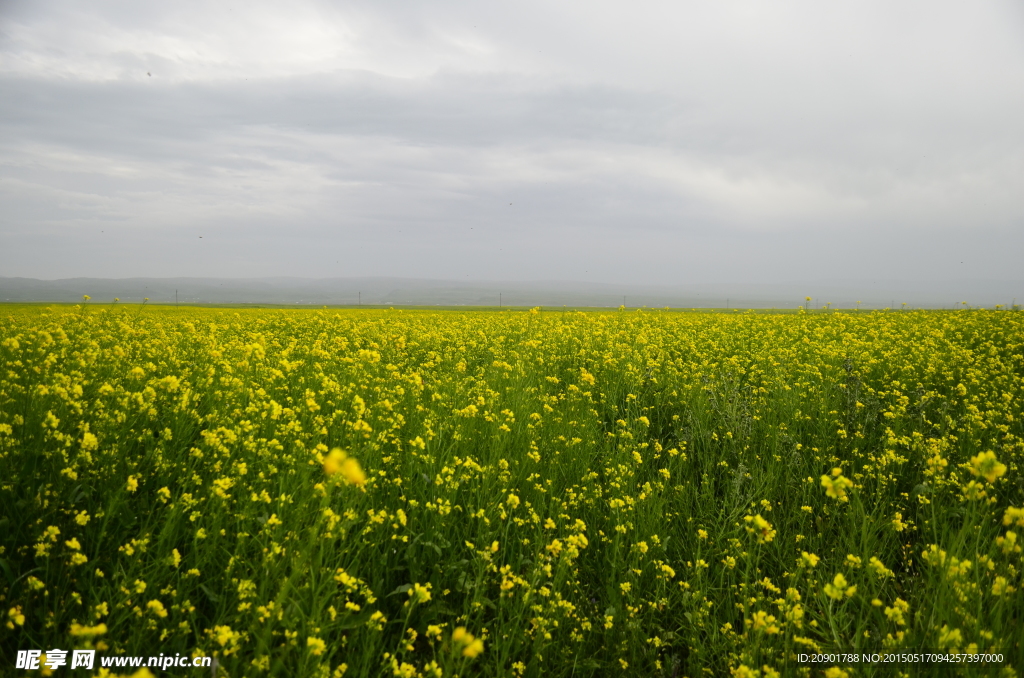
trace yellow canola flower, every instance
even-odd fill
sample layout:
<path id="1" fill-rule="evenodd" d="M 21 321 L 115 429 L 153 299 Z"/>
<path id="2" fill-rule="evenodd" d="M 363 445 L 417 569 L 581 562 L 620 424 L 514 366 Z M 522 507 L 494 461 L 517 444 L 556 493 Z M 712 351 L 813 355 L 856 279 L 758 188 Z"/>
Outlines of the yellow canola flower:
<path id="1" fill-rule="evenodd" d="M 333 448 L 324 459 L 323 466 L 324 473 L 330 476 L 338 475 L 346 482 L 360 487 L 364 485 L 366 481 L 366 476 L 357 460 L 349 456 L 339 448 Z"/>
<path id="2" fill-rule="evenodd" d="M 743 519 L 747 524 L 746 531 L 756 535 L 758 543 L 762 543 L 771 542 L 776 535 L 776 531 L 771 524 L 759 514 L 752 516 L 747 516 Z"/>
<path id="3" fill-rule="evenodd" d="M 1017 544 L 1017 534 L 1013 531 L 1007 531 L 1005 535 L 996 538 L 996 544 L 1004 554 L 1019 553 L 1021 552 L 1021 546 Z"/>
<path id="4" fill-rule="evenodd" d="M 958 628 L 950 629 L 947 624 L 943 626 L 939 633 L 938 644 L 940 648 L 958 648 L 963 641 L 961 632 Z"/>
<path id="5" fill-rule="evenodd" d="M 1012 593 L 1016 590 L 1015 589 L 1004 576 L 997 576 L 992 584 L 991 591 L 992 595 L 1000 596 Z"/>
<path id="6" fill-rule="evenodd" d="M 971 458 L 970 463 L 970 471 L 973 475 L 983 477 L 990 483 L 994 483 L 997 479 L 1005 474 L 1007 469 L 1006 465 L 998 461 L 994 452 L 990 451 L 985 451 Z"/>
<path id="7" fill-rule="evenodd" d="M 69 632 L 70 636 L 81 637 L 94 637 L 100 635 L 106 634 L 108 629 L 105 623 L 101 623 L 93 626 L 86 626 L 75 623 L 71 625 Z"/>
<path id="8" fill-rule="evenodd" d="M 900 598 L 896 598 L 892 607 L 885 606 L 884 613 L 888 619 L 900 626 L 906 626 L 905 615 L 909 613 L 909 604 Z"/>
<path id="9" fill-rule="evenodd" d="M 159 600 L 153 599 L 148 602 L 146 606 L 152 613 L 161 618 L 167 617 L 168 613 L 163 604 Z"/>
<path id="10" fill-rule="evenodd" d="M 460 626 L 453 631 L 452 636 L 452 640 L 457 652 L 460 652 L 462 656 L 470 658 L 475 658 L 484 651 L 484 644 L 482 640 L 476 638 L 463 627 Z"/>
<path id="11" fill-rule="evenodd" d="M 824 586 L 824 592 L 831 598 L 835 600 L 841 600 L 845 597 L 851 597 L 856 593 L 857 587 L 848 585 L 848 582 L 842 573 L 837 573 L 831 583 Z"/>
<path id="12" fill-rule="evenodd" d="M 431 584 L 429 583 L 422 585 L 418 583 L 414 583 L 412 587 L 408 590 L 408 594 L 411 600 L 410 602 L 425 603 L 430 601 L 432 597 L 431 592 Z"/>
<path id="13" fill-rule="evenodd" d="M 9 609 L 8 615 L 10 620 L 9 627 L 13 629 L 13 625 L 23 626 L 25 622 L 25 616 L 22 612 L 22 608 L 20 606 L 16 606 Z"/>
<path id="14" fill-rule="evenodd" d="M 216 641 L 221 646 L 235 646 L 242 637 L 242 634 L 233 630 L 230 626 L 224 625 L 219 625 L 214 627 L 209 633 Z"/>
<path id="15" fill-rule="evenodd" d="M 776 618 L 772 615 L 767 614 L 765 611 L 757 611 L 747 623 L 755 631 L 770 635 L 780 633 L 779 627 L 775 624 Z"/>
<path id="16" fill-rule="evenodd" d="M 284 614 L 262 597 L 234 598 L 228 578 L 286 577 L 318 542 L 331 547 L 327 576 L 341 563 L 384 585 L 360 559 L 366 553 L 400 553 L 403 543 L 440 521 L 450 544 L 477 542 L 469 557 L 482 568 L 480 586 L 529 615 L 529 637 L 547 645 L 543 660 L 553 673 L 568 672 L 561 649 L 570 644 L 593 648 L 603 666 L 617 666 L 618 654 L 593 643 L 608 619 L 586 594 L 588 572 L 617 594 L 625 581 L 629 605 L 613 611 L 615 628 L 658 649 L 651 620 L 677 618 L 679 594 L 707 604 L 706 630 L 724 629 L 706 648 L 721 668 L 747 662 L 750 675 L 774 675 L 754 662 L 784 661 L 781 647 L 810 651 L 820 642 L 901 649 L 921 640 L 935 644 L 943 622 L 962 628 L 962 649 L 1009 647 L 1021 598 L 1020 552 L 1024 541 L 1024 507 L 1015 492 L 1021 460 L 1018 361 L 1024 316 L 1018 313 L 782 315 L 547 313 L 490 314 L 327 310 L 269 311 L 190 309 L 137 313 L 83 307 L 59 330 L 61 311 L 11 311 L 0 335 L 0 398 L 25 397 L 0 413 L 0 457 L 7 453 L 18 487 L 31 485 L 44 513 L 63 527 L 38 522 L 0 557 L 38 552 L 40 570 L 7 598 L 6 628 L 45 623 L 37 604 L 90 578 L 109 588 L 110 607 L 138 619 L 128 635 L 192 633 L 220 654 L 246 646 L 249 615 L 278 624 Z M 433 579 L 438 597 L 421 606 L 413 593 L 390 607 L 454 606 L 451 620 L 415 643 L 388 644 L 414 675 L 428 675 L 432 657 L 450 673 L 469 661 L 452 639 L 454 626 L 473 626 L 496 662 L 510 640 L 494 634 L 493 611 L 473 603 L 456 571 L 444 568 Z M 339 570 L 330 606 L 317 618 L 278 639 L 311 672 L 330 674 L 337 624 L 370 616 L 365 630 L 388 637 L 367 584 Z M 714 506 L 681 489 L 698 481 L 705 471 L 757 485 L 752 507 L 727 526 Z M 217 645 L 231 627 L 193 628 L 186 594 L 197 585 L 200 551 L 204 574 L 225 572 L 223 615 L 205 623 L 239 625 L 238 639 Z M 73 472 L 122 501 L 126 486 L 150 505 L 154 521 L 138 533 L 114 519 L 104 498 L 76 499 Z M 673 439 L 704 394 L 744 412 L 743 435 L 721 438 L 732 422 L 708 408 L 714 445 Z M 861 598 L 876 621 L 863 641 L 853 626 L 822 634 L 823 607 L 855 609 Z M 807 462 L 799 492 L 774 468 L 775 425 L 796 426 L 779 433 Z M 878 539 L 863 545 L 842 509 L 863 499 Z M 104 528 L 123 555 L 108 563 L 82 563 Z M 572 560 L 592 550 L 622 549 L 621 567 L 601 570 Z M 52 462 L 25 476 L 23 441 L 36 438 Z M 80 608 L 78 632 L 113 619 L 72 598 Z M 738 603 L 750 625 L 737 630 L 715 618 Z M 672 653 L 631 658 L 626 673 L 648 671 Z M 966 543 L 953 539 L 966 511 L 981 530 Z M 951 550 L 919 557 L 926 534 Z M 168 601 L 164 621 L 147 606 L 147 595 Z M 330 495 L 355 477 L 369 491 Z M 929 425 L 949 404 L 956 425 Z M 161 516 L 172 517 L 179 534 L 160 536 Z M 906 611 L 896 593 L 921 604 L 920 618 Z M 572 526 L 579 517 L 595 523 L 587 535 Z M 768 635 L 771 615 L 786 634 Z M 461 546 L 439 556 L 459 561 Z M 981 500 L 956 506 L 960 493 Z M 506 421 L 515 435 L 496 436 Z M 761 644 L 745 655 L 739 643 Z"/>
<path id="17" fill-rule="evenodd" d="M 844 502 L 848 501 L 847 490 L 853 487 L 853 482 L 841 474 L 841 469 L 837 467 L 832 470 L 832 477 L 825 475 L 821 475 L 821 484 L 826 490 L 827 496 L 838 500 Z"/>

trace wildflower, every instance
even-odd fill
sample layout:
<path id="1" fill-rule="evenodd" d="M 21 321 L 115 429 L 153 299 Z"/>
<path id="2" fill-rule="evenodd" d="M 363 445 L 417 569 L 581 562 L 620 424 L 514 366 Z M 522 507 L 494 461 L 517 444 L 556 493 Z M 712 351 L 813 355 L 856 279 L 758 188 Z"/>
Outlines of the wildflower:
<path id="1" fill-rule="evenodd" d="M 152 613 L 159 617 L 164 618 L 168 616 L 168 613 L 162 603 L 158 600 L 154 599 L 149 601 L 146 606 Z"/>
<path id="2" fill-rule="evenodd" d="M 905 616 L 909 611 L 909 604 L 900 598 L 896 598 L 892 607 L 885 607 L 884 612 L 887 618 L 892 622 L 900 626 L 906 625 Z"/>
<path id="3" fill-rule="evenodd" d="M 1002 576 L 997 576 L 992 584 L 991 591 L 992 595 L 999 596 L 1012 593 L 1015 591 L 1015 587 L 1011 586 L 1006 578 Z"/>
<path id="4" fill-rule="evenodd" d="M 316 656 L 322 655 L 326 649 L 326 644 L 324 640 L 311 636 L 307 638 L 307 647 L 310 653 Z"/>
<path id="5" fill-rule="evenodd" d="M 1004 475 L 1007 469 L 1006 465 L 998 461 L 994 452 L 990 451 L 985 451 L 971 458 L 970 463 L 970 471 L 973 475 L 983 477 L 990 483 L 994 483 L 996 479 Z"/>
<path id="6" fill-rule="evenodd" d="M 814 568 L 819 563 L 820 559 L 817 555 L 803 551 L 797 563 L 802 567 Z"/>
<path id="7" fill-rule="evenodd" d="M 225 477 L 214 479 L 213 483 L 214 493 L 218 496 L 225 499 L 230 497 L 228 490 L 234 485 L 235 481 L 233 478 Z"/>
<path id="8" fill-rule="evenodd" d="M 767 634 L 779 634 L 779 627 L 775 624 L 776 618 L 763 611 L 757 611 L 748 623 L 754 631 Z"/>
<path id="9" fill-rule="evenodd" d="M 108 630 L 107 625 L 103 623 L 98 624 L 94 626 L 86 626 L 74 623 L 70 626 L 69 633 L 70 635 L 76 637 L 84 637 L 88 638 L 106 634 Z"/>
<path id="10" fill-rule="evenodd" d="M 357 461 L 339 448 L 334 448 L 325 458 L 323 464 L 324 473 L 330 476 L 337 474 L 346 482 L 360 487 L 364 485 L 366 481 L 366 475 Z"/>
<path id="11" fill-rule="evenodd" d="M 461 651 L 461 655 L 470 658 L 474 658 L 484 651 L 484 645 L 482 640 L 476 638 L 463 627 L 459 626 L 452 632 L 452 641 L 456 648 L 456 651 Z"/>
<path id="12" fill-rule="evenodd" d="M 138 479 L 133 475 L 129 477 L 127 483 L 127 490 L 133 494 L 138 488 Z"/>
<path id="13" fill-rule="evenodd" d="M 943 626 L 939 633 L 938 644 L 940 648 L 958 648 L 962 642 L 962 635 L 959 629 L 950 629 L 947 624 Z"/>
<path id="14" fill-rule="evenodd" d="M 996 543 L 1000 548 L 1004 554 L 1018 553 L 1021 552 L 1021 546 L 1017 545 L 1017 534 L 1013 531 L 1007 531 L 1005 535 L 996 538 Z"/>
<path id="15" fill-rule="evenodd" d="M 236 645 L 241 638 L 241 633 L 233 630 L 230 626 L 222 625 L 217 625 L 210 633 L 221 647 L 229 646 L 232 647 Z"/>
<path id="16" fill-rule="evenodd" d="M 776 531 L 770 523 L 759 514 L 752 516 L 745 516 L 744 521 L 749 524 L 746 528 L 747 532 L 756 535 L 758 543 L 762 543 L 771 542 L 776 535 Z"/>
<path id="17" fill-rule="evenodd" d="M 978 501 L 985 498 L 987 495 L 984 484 L 972 480 L 963 487 L 963 498 L 969 501 Z"/>
<path id="18" fill-rule="evenodd" d="M 169 392 L 177 391 L 180 385 L 180 381 L 176 376 L 168 375 L 157 381 L 157 385 L 161 388 Z"/>
<path id="19" fill-rule="evenodd" d="M 15 625 L 19 626 L 23 626 L 25 622 L 25 616 L 22 612 L 22 608 L 20 606 L 10 607 L 8 613 L 9 621 L 7 627 L 13 629 Z"/>
<path id="20" fill-rule="evenodd" d="M 837 573 L 831 583 L 824 586 L 824 590 L 827 595 L 835 600 L 841 600 L 845 597 L 851 597 L 855 594 L 857 587 L 849 585 L 843 574 Z"/>
<path id="21" fill-rule="evenodd" d="M 361 583 L 359 579 L 349 574 L 343 568 L 337 568 L 334 578 L 337 582 L 346 588 L 349 592 L 356 591 L 360 583 Z"/>
<path id="22" fill-rule="evenodd" d="M 431 584 L 422 585 L 418 583 L 414 583 L 412 587 L 408 590 L 408 594 L 412 600 L 409 602 L 425 603 L 431 600 Z"/>
<path id="23" fill-rule="evenodd" d="M 1024 508 L 1009 507 L 1004 511 L 1003 522 L 1002 520 L 1004 526 L 1008 526 L 1014 524 L 1019 527 L 1024 527 Z"/>
<path id="24" fill-rule="evenodd" d="M 891 577 L 894 573 L 890 570 L 876 557 L 872 556 L 869 560 L 868 567 L 871 570 L 879 577 Z"/>
<path id="25" fill-rule="evenodd" d="M 838 500 L 844 502 L 848 501 L 847 490 L 853 487 L 853 482 L 844 476 L 840 468 L 837 467 L 832 470 L 832 477 L 825 475 L 821 475 L 821 484 L 826 490 L 827 496 Z"/>

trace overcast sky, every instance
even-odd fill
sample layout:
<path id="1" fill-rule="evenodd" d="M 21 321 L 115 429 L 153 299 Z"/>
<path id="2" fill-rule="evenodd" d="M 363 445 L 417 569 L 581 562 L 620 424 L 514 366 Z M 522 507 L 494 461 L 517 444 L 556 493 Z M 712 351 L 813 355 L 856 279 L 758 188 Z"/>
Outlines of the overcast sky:
<path id="1" fill-rule="evenodd" d="M 1024 230 L 1024 5 L 1019 2 L 785 2 L 459 2 L 309 2 L 0 0 L 0 276 L 55 278 L 79 276 L 394 276 L 482 280 L 570 280 L 653 284 L 811 280 L 1023 278 Z"/>

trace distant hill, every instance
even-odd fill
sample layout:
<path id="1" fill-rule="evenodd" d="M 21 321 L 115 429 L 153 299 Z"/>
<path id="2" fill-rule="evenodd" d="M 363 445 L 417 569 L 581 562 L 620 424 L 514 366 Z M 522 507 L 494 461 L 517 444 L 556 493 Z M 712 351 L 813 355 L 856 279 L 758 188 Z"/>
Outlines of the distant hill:
<path id="1" fill-rule="evenodd" d="M 517 306 L 663 307 L 740 308 L 797 308 L 810 295 L 815 308 L 831 302 L 833 308 L 853 308 L 860 300 L 862 308 L 902 307 L 951 308 L 964 301 L 973 306 L 1010 305 L 1018 301 L 1024 305 L 1024 281 L 973 280 L 957 281 L 873 281 L 865 284 L 848 281 L 813 281 L 806 283 L 736 284 L 703 284 L 668 286 L 625 285 L 562 281 L 509 282 L 495 281 L 468 282 L 396 278 L 330 278 L 316 279 L 285 277 L 239 279 L 197 278 L 128 278 L 122 279 L 76 278 L 53 280 L 0 277 L 0 302 L 77 302 L 87 293 L 96 304 L 118 298 L 124 303 L 137 303 L 148 297 L 151 303 L 212 304 L 366 305 L 405 306 L 411 305 L 478 306 Z"/>

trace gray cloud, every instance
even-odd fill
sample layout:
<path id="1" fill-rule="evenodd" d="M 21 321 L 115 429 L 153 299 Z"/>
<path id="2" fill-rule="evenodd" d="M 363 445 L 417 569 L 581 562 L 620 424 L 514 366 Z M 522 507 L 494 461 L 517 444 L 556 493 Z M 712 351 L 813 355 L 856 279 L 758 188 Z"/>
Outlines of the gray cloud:
<path id="1" fill-rule="evenodd" d="M 953 3 L 854 3 L 823 6 L 811 3 L 520 4 L 490 9 L 474 3 L 299 3 L 284 11 L 278 3 L 153 6 L 45 2 L 3 4 L 0 21 L 0 274 L 39 277 L 173 275 L 374 275 L 472 279 L 563 279 L 668 284 L 705 280 L 767 282 L 813 278 L 1018 278 L 1016 255 L 1024 244 L 1024 204 L 1018 198 L 1024 163 L 1024 15 L 1010 2 L 967 7 Z"/>

